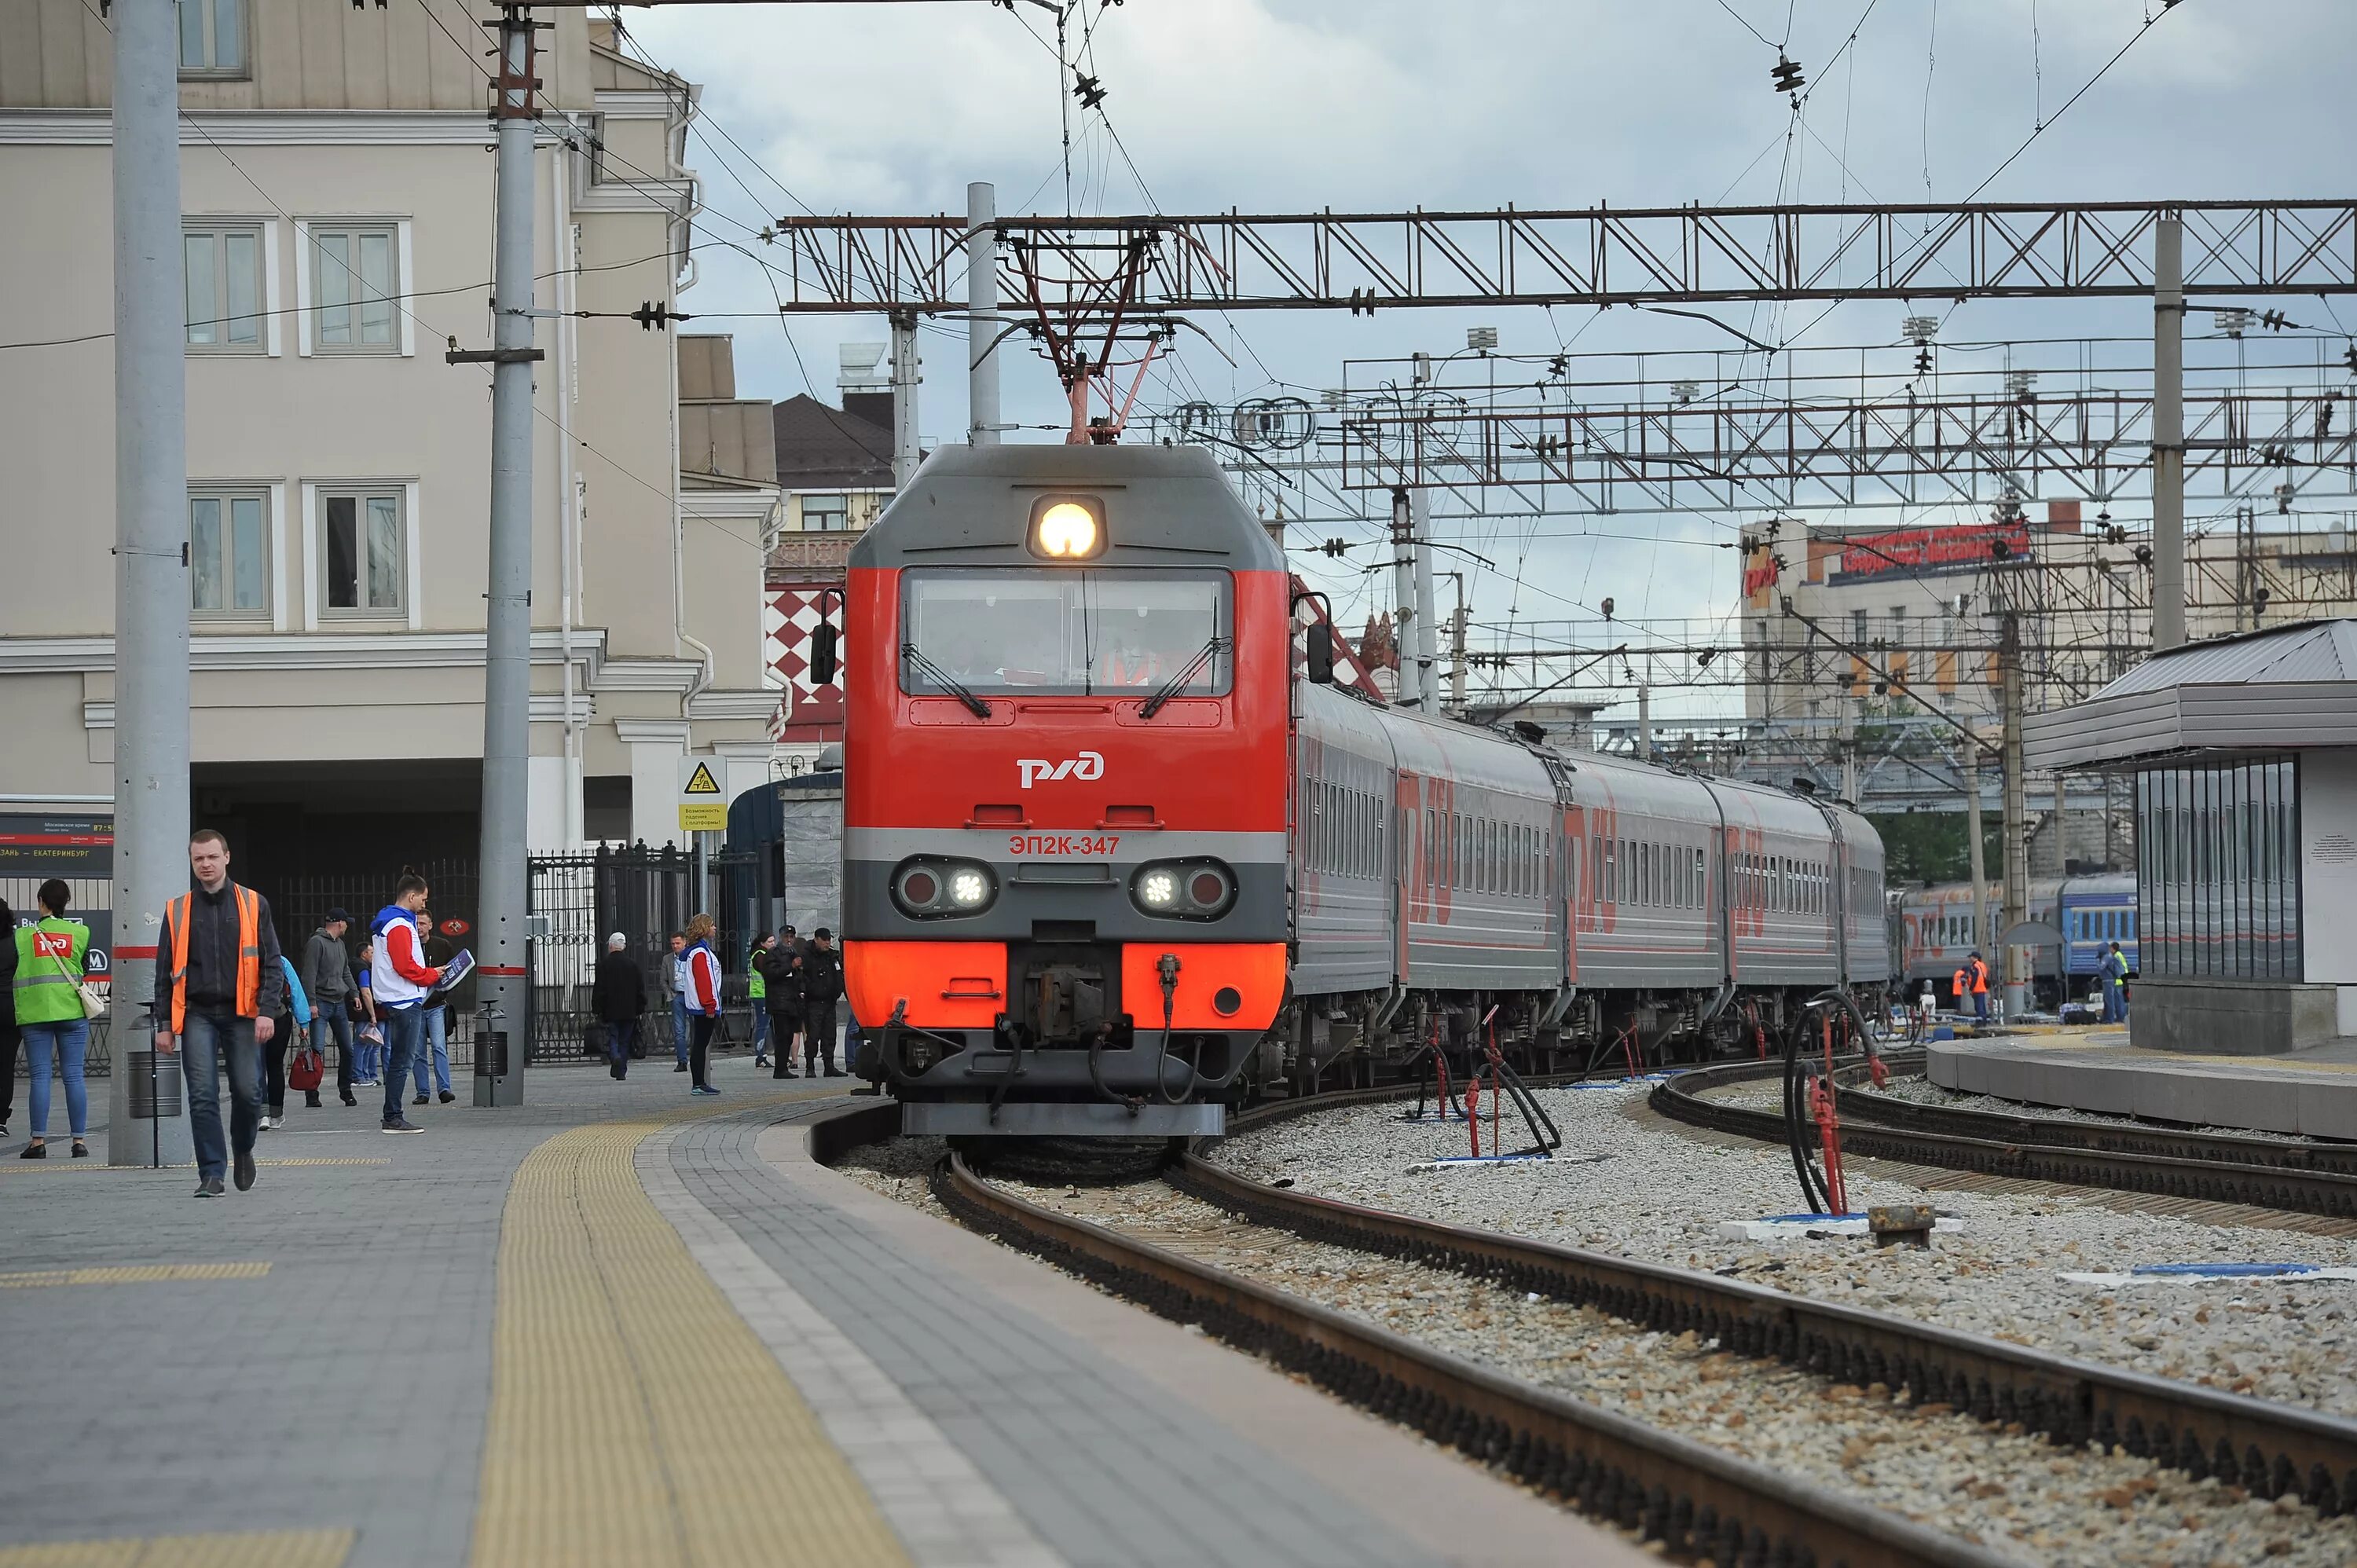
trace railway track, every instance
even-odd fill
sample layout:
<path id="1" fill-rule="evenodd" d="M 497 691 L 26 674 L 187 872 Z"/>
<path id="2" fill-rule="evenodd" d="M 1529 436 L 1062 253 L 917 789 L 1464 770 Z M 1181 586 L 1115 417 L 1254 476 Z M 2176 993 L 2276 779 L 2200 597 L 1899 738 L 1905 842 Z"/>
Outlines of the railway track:
<path id="1" fill-rule="evenodd" d="M 2357 1510 L 2357 1422 L 2115 1368 L 1709 1274 L 1350 1205 L 1259 1184 L 1226 1171 L 1190 1150 L 1165 1176 L 1173 1187 L 1261 1226 L 1496 1282 L 1670 1334 L 1695 1333 L 1741 1355 L 1775 1359 L 1848 1383 L 1907 1389 L 1916 1402 L 1943 1402 L 1985 1422 L 2018 1424 L 2066 1447 L 2094 1442 L 2266 1498 L 2293 1497 L 2328 1515 Z M 1981 1563 L 2003 1559 L 1757 1465 L 1500 1374 L 1298 1297 L 1018 1197 L 952 1158 L 935 1174 L 933 1191 L 952 1214 L 1157 1311 L 1269 1358 L 1372 1412 L 1408 1424 L 1683 1554 L 1726 1563 L 1788 1560 L 1823 1563 Z M 1399 1090 L 1372 1089 L 1278 1103 L 1233 1119 L 1234 1131 L 1337 1106 L 1399 1097 Z"/>
<path id="2" fill-rule="evenodd" d="M 2357 1217 L 2357 1146 L 2239 1137 L 2127 1123 L 2095 1123 L 1959 1108 L 1920 1105 L 1856 1086 L 1866 1069 L 1855 1066 L 1842 1070 L 1842 1143 L 1846 1153 L 2010 1178 L 2138 1192 L 2205 1202 L 2230 1203 L 2344 1219 Z M 1709 1090 L 1777 1075 L 1781 1064 L 1749 1062 L 1696 1069 L 1658 1084 L 1649 1099 L 1653 1111 L 1681 1122 L 1780 1144 L 1785 1139 L 1781 1113 L 1708 1099 Z M 1902 1070 L 1921 1063 L 1920 1054 L 1893 1052 L 1885 1062 Z"/>

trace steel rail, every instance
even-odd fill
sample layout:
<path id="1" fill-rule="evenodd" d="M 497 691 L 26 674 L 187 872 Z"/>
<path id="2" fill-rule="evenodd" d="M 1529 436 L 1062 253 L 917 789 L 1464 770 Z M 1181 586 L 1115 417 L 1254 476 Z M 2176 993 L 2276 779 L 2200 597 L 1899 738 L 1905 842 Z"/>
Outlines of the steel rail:
<path id="1" fill-rule="evenodd" d="M 1984 1421 L 2018 1422 L 2066 1447 L 2096 1441 L 2202 1477 L 2213 1476 L 2267 1498 L 2290 1494 L 2328 1514 L 2357 1510 L 2357 1421 L 2078 1359 L 1704 1273 L 1356 1206 L 1252 1182 L 1190 1152 L 1168 1176 L 1175 1187 L 1254 1220 L 1311 1239 L 1422 1262 L 1598 1310 L 1669 1333 L 1694 1332 L 1742 1354 L 1777 1359 L 1848 1382 L 1908 1388 L 1918 1404 L 1943 1401 Z M 1236 1120 L 1236 1131 L 1265 1123 L 1249 1115 Z"/>
<path id="2" fill-rule="evenodd" d="M 1843 1148 L 1858 1155 L 1995 1176 L 2343 1218 L 2357 1218 L 2357 1161 L 2330 1145 L 2298 1145 L 2118 1124 L 2098 1130 L 2094 1124 L 1957 1108 L 1909 1107 L 1888 1097 L 1853 1091 L 1844 1095 Z M 1785 1133 L 1781 1113 L 1708 1100 L 1699 1091 L 1762 1077 L 1768 1069 L 1754 1062 L 1695 1069 L 1655 1086 L 1650 1103 L 1657 1112 L 1684 1123 L 1781 1144 Z"/>
<path id="3" fill-rule="evenodd" d="M 1993 1568 L 2010 1560 L 1760 1465 L 1523 1381 L 1331 1309 L 1016 1197 L 979 1177 L 953 1153 L 935 1170 L 933 1194 L 959 1219 L 1178 1322 L 1193 1323 L 1240 1349 L 1264 1356 L 1377 1415 L 1404 1423 L 1671 1551 L 1723 1563 L 1811 1563 L 1862 1568 L 1938 1565 L 1942 1568 Z"/>

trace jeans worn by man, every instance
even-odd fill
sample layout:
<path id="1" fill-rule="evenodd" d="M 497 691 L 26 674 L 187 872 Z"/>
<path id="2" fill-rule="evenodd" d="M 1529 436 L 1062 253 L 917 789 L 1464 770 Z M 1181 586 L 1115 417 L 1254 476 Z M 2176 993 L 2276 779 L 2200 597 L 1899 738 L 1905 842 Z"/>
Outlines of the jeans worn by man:
<path id="1" fill-rule="evenodd" d="M 355 1075 L 354 1032 L 347 1002 L 314 1002 L 311 1032 L 311 1047 L 324 1058 L 330 1042 L 336 1046 L 338 1088 L 342 1100 L 347 1105 L 357 1103 L 352 1090 Z"/>
<path id="2" fill-rule="evenodd" d="M 385 1038 L 385 1061 L 382 1072 L 383 1094 L 383 1121 L 389 1129 L 404 1122 L 404 1095 L 419 1050 L 425 1041 L 425 1019 L 423 1005 L 413 1004 L 382 1007 L 382 1029 Z"/>
<path id="3" fill-rule="evenodd" d="M 180 1045 L 192 1139 L 201 1181 L 221 1181 L 232 1154 L 249 1155 L 255 1144 L 262 1116 L 262 1059 L 253 1020 L 227 1011 L 190 1010 L 187 1013 Z M 220 1076 L 226 1067 L 232 1107 L 225 1143 L 220 1104 Z"/>
<path id="4" fill-rule="evenodd" d="M 674 991 L 672 1000 L 672 1018 L 677 1067 L 674 1070 L 684 1070 L 688 1068 L 691 1041 L 690 1013 L 685 995 Z"/>
<path id="5" fill-rule="evenodd" d="M 426 1099 L 429 1089 L 429 1071 L 442 1101 L 447 1103 L 455 1098 L 451 1086 L 447 1035 L 447 1007 L 427 1004 L 425 1007 L 425 1018 L 418 1053 L 414 1063 L 416 1095 L 421 1103 Z"/>

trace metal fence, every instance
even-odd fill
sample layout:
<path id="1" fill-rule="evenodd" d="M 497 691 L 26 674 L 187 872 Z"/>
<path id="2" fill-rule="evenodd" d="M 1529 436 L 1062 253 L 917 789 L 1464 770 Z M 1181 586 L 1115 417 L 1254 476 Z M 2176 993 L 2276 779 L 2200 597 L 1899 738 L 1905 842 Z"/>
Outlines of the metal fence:
<path id="1" fill-rule="evenodd" d="M 673 1015 L 663 976 L 669 940 L 702 906 L 694 891 L 694 856 L 683 849 L 605 845 L 589 854 L 532 856 L 526 906 L 539 931 L 529 943 L 531 1016 L 528 1061 L 533 1065 L 580 1058 L 584 1054 L 596 969 L 608 936 L 619 932 L 644 978 L 649 1004 L 646 1044 L 651 1054 L 673 1048 Z M 743 970 L 748 931 L 732 924 L 722 926 L 714 944 L 724 964 L 724 1009 L 716 1044 L 743 1043 L 750 1038 Z M 743 875 L 738 856 L 714 856 L 713 869 L 726 889 Z M 723 897 L 715 917 L 733 923 L 737 897 Z"/>

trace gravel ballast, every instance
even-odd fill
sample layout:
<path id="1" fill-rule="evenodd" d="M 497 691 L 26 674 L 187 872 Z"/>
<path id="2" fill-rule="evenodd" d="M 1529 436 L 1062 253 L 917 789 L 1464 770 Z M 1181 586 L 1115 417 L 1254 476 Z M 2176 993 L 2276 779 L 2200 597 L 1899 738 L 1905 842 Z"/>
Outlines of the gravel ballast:
<path id="1" fill-rule="evenodd" d="M 1961 1231 L 1941 1231 L 1931 1250 L 1876 1249 L 1868 1239 L 1738 1242 L 1717 1239 L 1718 1222 L 1792 1212 L 1799 1195 L 1787 1152 L 1767 1144 L 1735 1146 L 1684 1136 L 1640 1108 L 1645 1086 L 1540 1090 L 1571 1160 L 1410 1176 L 1407 1165 L 1467 1148 L 1463 1126 L 1407 1125 L 1396 1105 L 1364 1106 L 1298 1117 L 1229 1139 L 1212 1157 L 1240 1174 L 1345 1201 L 1723 1273 L 2105 1363 L 2349 1415 L 2357 1408 L 2357 1284 L 2328 1281 L 2147 1282 L 2110 1288 L 2064 1283 L 2064 1272 L 2126 1273 L 2136 1265 L 2191 1262 L 2295 1262 L 2357 1266 L 2357 1242 L 2293 1231 L 2199 1224 L 2152 1214 L 2126 1213 L 2064 1193 L 2022 1196 L 1932 1191 L 1850 1171 L 1850 1207 L 1924 1201 L 1964 1220 Z M 1522 1142 L 1509 1114 L 1507 1146 Z"/>
<path id="2" fill-rule="evenodd" d="M 1131 1233 L 1620 1413 L 1806 1477 L 1811 1481 L 2029 1563 L 2105 1568 L 2126 1562 L 2199 1568 L 2213 1563 L 2278 1563 L 2307 1568 L 2357 1560 L 2357 1520 L 2320 1520 L 2308 1509 L 2263 1501 L 2214 1481 L 2197 1483 L 2122 1453 L 2061 1450 L 2018 1427 L 1986 1426 L 1942 1404 L 1911 1405 L 1901 1391 L 1842 1385 L 1777 1362 L 1737 1357 L 1690 1333 L 1673 1337 L 1443 1271 L 1317 1242 L 1252 1224 L 1154 1181 L 1110 1188 L 1006 1183 L 1017 1195 Z M 857 1151 L 844 1173 L 900 1199 L 933 1208 L 925 1176 L 942 1151 L 939 1140 L 906 1139 Z M 1512 1179 L 1513 1171 L 1431 1178 L 1444 1182 Z"/>

